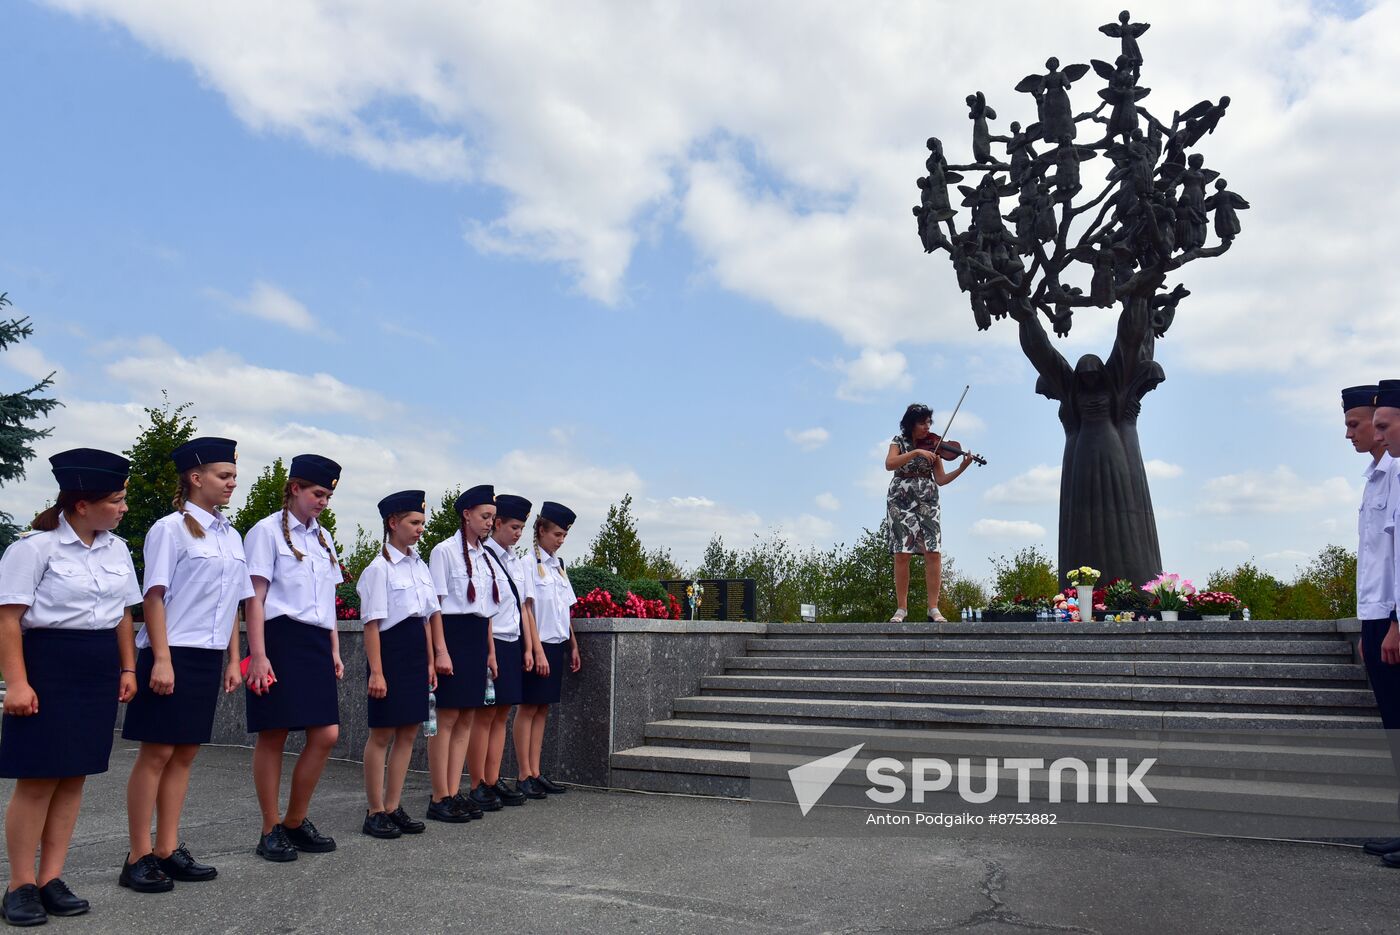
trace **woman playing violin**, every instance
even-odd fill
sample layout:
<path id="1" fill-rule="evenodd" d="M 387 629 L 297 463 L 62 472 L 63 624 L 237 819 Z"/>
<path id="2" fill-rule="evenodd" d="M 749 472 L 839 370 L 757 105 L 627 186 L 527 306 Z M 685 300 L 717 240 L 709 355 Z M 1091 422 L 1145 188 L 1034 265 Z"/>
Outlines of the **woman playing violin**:
<path id="1" fill-rule="evenodd" d="M 950 472 L 943 469 L 944 456 L 936 451 L 941 441 L 932 432 L 932 410 L 918 403 L 909 406 L 900 422 L 901 432 L 892 439 L 885 461 L 885 469 L 894 472 L 887 494 L 887 514 L 891 549 L 894 558 L 895 588 L 898 607 L 890 622 L 903 622 L 906 618 L 911 554 L 925 554 L 925 573 L 929 622 L 946 622 L 938 609 L 941 584 L 941 513 L 938 488 L 954 480 L 964 472 L 973 459 L 972 455 L 953 449 L 956 455 L 961 455 L 961 464 Z"/>

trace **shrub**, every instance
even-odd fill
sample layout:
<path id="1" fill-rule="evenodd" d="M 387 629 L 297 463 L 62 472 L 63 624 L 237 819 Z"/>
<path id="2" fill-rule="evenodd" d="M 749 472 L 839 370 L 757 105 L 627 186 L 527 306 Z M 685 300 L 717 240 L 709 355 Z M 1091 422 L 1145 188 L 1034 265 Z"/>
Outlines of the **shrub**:
<path id="1" fill-rule="evenodd" d="M 1002 595 L 1021 595 L 1027 598 L 1050 598 L 1060 591 L 1059 579 L 1050 557 L 1036 546 L 1029 546 L 1020 550 L 1010 560 L 1003 556 L 992 559 L 995 581 L 995 593 Z"/>
<path id="2" fill-rule="evenodd" d="M 598 588 L 607 592 L 616 604 L 621 605 L 627 600 L 628 586 L 622 578 L 604 569 L 587 565 L 580 565 L 567 568 L 568 577 L 576 595 L 588 594 Z"/>
<path id="3" fill-rule="evenodd" d="M 666 602 L 668 592 L 659 581 L 648 579 L 637 579 L 630 582 L 627 586 L 631 592 L 644 599 Z"/>

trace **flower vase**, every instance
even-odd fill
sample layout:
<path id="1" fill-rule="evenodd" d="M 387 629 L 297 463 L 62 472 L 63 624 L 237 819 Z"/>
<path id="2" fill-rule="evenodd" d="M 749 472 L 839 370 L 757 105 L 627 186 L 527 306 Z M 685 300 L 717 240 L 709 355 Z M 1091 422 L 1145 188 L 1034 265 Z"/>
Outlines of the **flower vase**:
<path id="1" fill-rule="evenodd" d="M 1081 621 L 1092 621 L 1094 604 L 1093 599 L 1093 585 L 1077 586 L 1079 606 L 1081 614 Z"/>
<path id="2" fill-rule="evenodd" d="M 1179 610 L 1164 610 L 1166 609 L 1160 611 L 1162 622 L 1179 621 Z"/>

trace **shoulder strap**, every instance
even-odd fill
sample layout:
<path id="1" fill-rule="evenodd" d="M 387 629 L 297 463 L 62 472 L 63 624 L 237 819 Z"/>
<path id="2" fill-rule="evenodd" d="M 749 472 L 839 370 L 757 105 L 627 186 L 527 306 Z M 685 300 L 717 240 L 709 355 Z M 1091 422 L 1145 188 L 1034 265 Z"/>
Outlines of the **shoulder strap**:
<path id="1" fill-rule="evenodd" d="M 516 601 L 518 618 L 523 637 L 523 603 L 513 578 L 499 557 L 495 555 L 493 550 L 483 544 L 483 549 L 488 556 L 490 560 L 494 560 L 501 569 Z"/>

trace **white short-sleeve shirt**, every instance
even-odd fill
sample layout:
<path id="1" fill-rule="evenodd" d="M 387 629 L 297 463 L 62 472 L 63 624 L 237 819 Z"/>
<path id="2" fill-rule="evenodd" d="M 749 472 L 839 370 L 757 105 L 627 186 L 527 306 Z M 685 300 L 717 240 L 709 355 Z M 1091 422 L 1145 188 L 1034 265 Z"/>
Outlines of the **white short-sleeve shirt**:
<path id="1" fill-rule="evenodd" d="M 521 612 L 517 597 L 522 601 L 527 601 L 524 565 L 513 552 L 491 539 L 486 544 L 490 559 L 497 563 L 498 571 L 504 571 L 501 594 L 501 607 L 491 620 L 493 636 L 507 642 L 515 642 L 521 637 Z"/>
<path id="2" fill-rule="evenodd" d="M 263 578 L 269 583 L 264 604 L 265 620 L 284 615 L 302 623 L 333 630 L 336 625 L 335 600 L 337 585 L 344 580 L 334 542 L 330 534 L 314 520 L 309 526 L 300 522 L 289 510 L 286 515 L 288 530 L 284 535 L 282 510 L 257 522 L 247 535 L 244 544 L 250 575 Z M 288 535 L 304 557 L 299 562 L 287 541 Z M 318 540 L 318 532 L 324 537 L 326 548 Z"/>
<path id="3" fill-rule="evenodd" d="M 143 545 L 145 567 L 144 584 L 146 591 L 158 586 L 165 588 L 166 630 L 168 645 L 221 650 L 229 646 L 239 602 L 254 595 L 241 537 L 221 512 L 210 513 L 188 501 L 184 508 L 206 532 L 202 539 L 191 534 L 183 516 L 178 510 L 158 520 L 148 532 Z M 144 625 L 135 639 L 139 648 L 150 647 L 149 635 Z"/>
<path id="4" fill-rule="evenodd" d="M 541 642 L 555 643 L 567 641 L 570 635 L 570 609 L 578 600 L 560 560 L 542 549 L 532 550 L 523 561 L 528 592 L 521 595 L 532 599 L 535 618 Z"/>
<path id="5" fill-rule="evenodd" d="M 440 609 L 439 603 L 428 566 L 413 548 L 408 554 L 389 546 L 389 558 L 385 558 L 382 550 L 362 572 L 355 585 L 361 601 L 360 616 L 365 623 L 380 621 L 380 633 L 388 631 L 403 620 L 414 617 L 427 618 Z"/>
<path id="6" fill-rule="evenodd" d="M 481 544 L 469 549 L 472 572 L 469 578 L 462 550 L 463 545 L 462 534 L 460 530 L 433 548 L 429 561 L 433 582 L 440 600 L 442 612 L 448 614 L 473 614 L 491 618 L 499 611 L 501 601 L 509 588 L 497 566 L 488 560 Z M 475 601 L 468 598 L 469 583 L 474 584 Z M 496 583 L 496 597 L 492 595 L 493 577 Z"/>
<path id="7" fill-rule="evenodd" d="M 0 558 L 0 605 L 25 605 L 20 622 L 22 630 L 41 628 L 85 630 L 114 629 L 122 619 L 127 607 L 143 601 L 134 566 L 125 541 L 108 531 L 97 532 L 91 546 L 85 544 L 69 524 L 61 513 L 57 530 L 29 533 L 11 544 Z"/>

